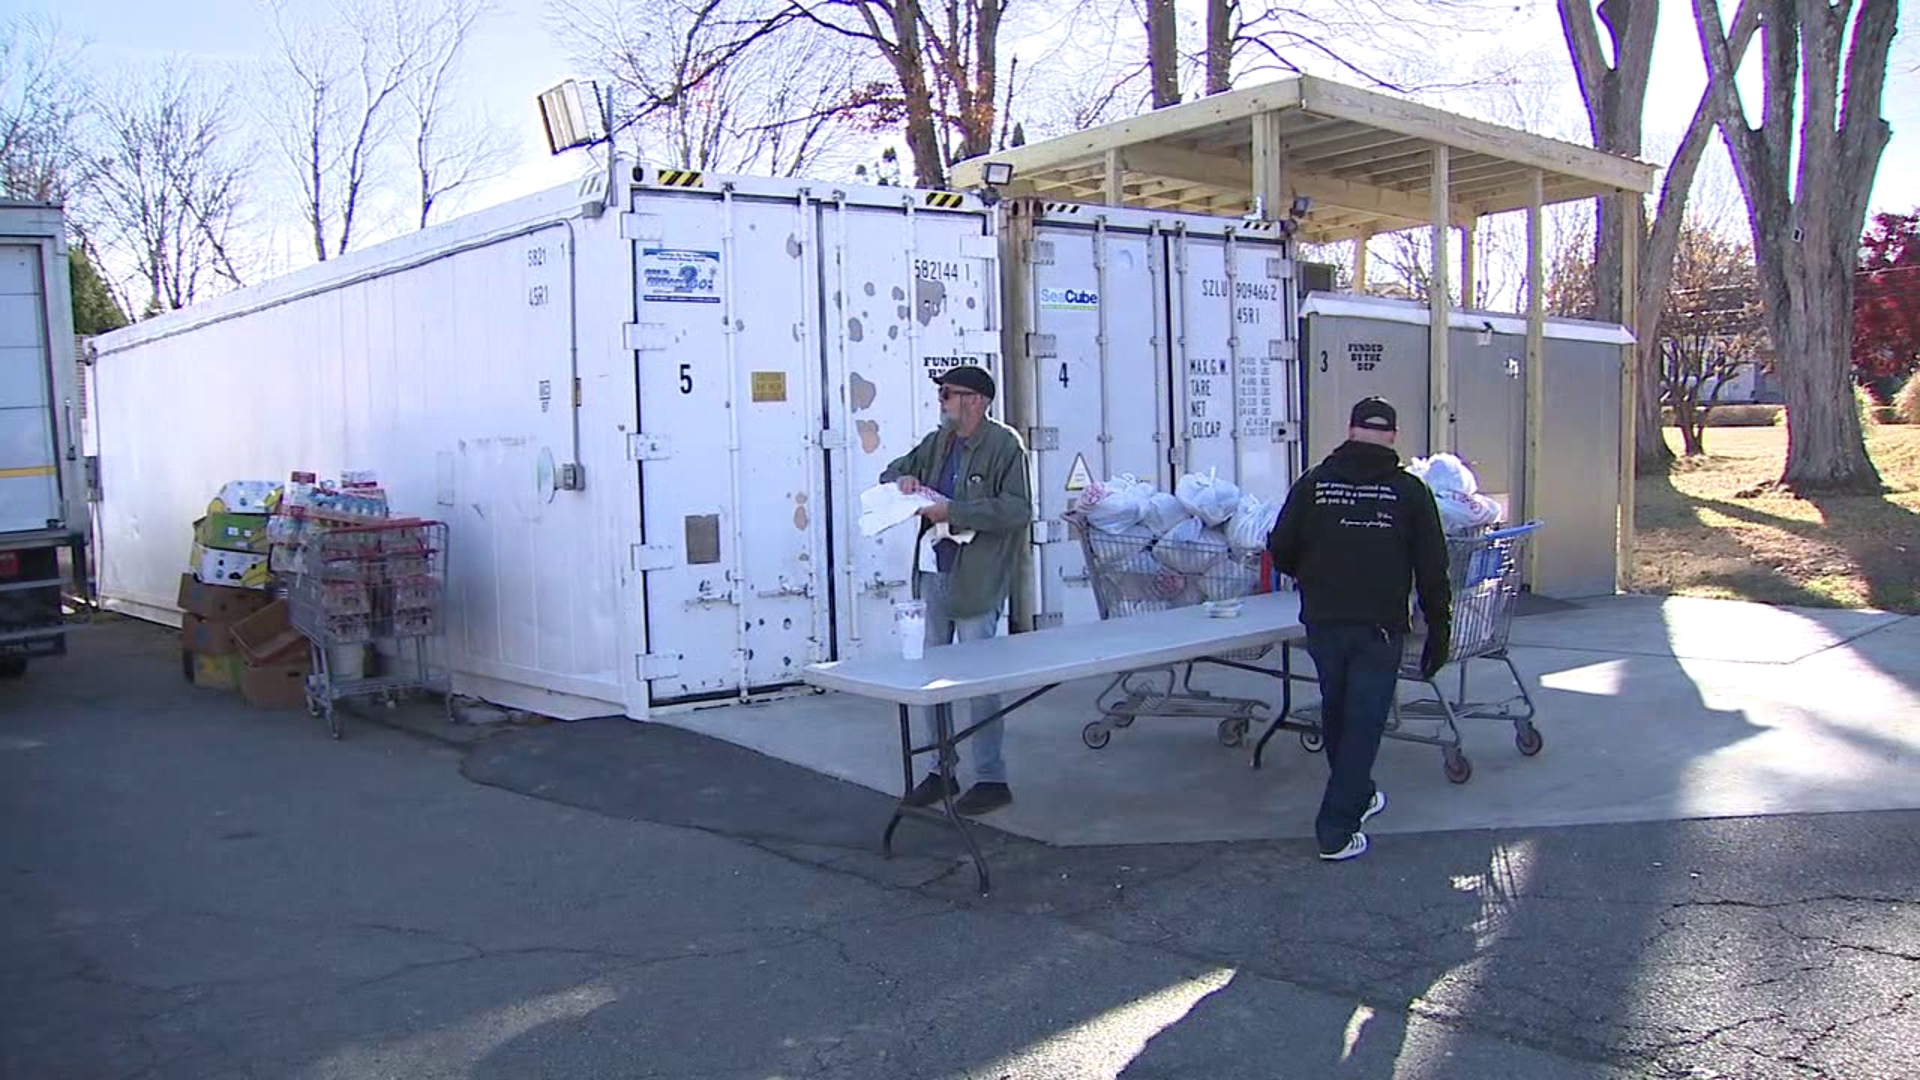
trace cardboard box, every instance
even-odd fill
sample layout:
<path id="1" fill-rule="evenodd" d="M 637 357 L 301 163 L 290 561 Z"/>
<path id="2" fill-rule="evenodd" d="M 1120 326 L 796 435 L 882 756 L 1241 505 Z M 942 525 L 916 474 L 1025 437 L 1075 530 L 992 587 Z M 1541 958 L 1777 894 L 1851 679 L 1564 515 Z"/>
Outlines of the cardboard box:
<path id="1" fill-rule="evenodd" d="M 247 667 L 239 675 L 242 697 L 251 705 L 260 708 L 287 708 L 304 706 L 307 702 L 306 681 L 310 673 L 309 664 L 304 660 L 294 663 Z"/>
<path id="2" fill-rule="evenodd" d="M 271 511 L 274 498 L 281 486 L 274 481 L 232 481 L 225 484 L 208 506 L 208 515 L 227 514 L 266 514 Z"/>
<path id="3" fill-rule="evenodd" d="M 189 612 L 184 618 L 181 633 L 182 648 L 189 652 L 213 656 L 230 656 L 236 651 L 231 624 L 206 619 Z"/>
<path id="4" fill-rule="evenodd" d="M 207 621 L 231 625 L 266 606 L 273 599 L 265 592 L 204 583 L 190 573 L 182 576 L 177 601 L 178 607 Z"/>
<path id="5" fill-rule="evenodd" d="M 304 657 L 307 650 L 306 639 L 291 625 L 289 606 L 285 600 L 277 600 L 232 626 L 231 632 L 234 643 L 249 668 L 283 665 Z"/>
<path id="6" fill-rule="evenodd" d="M 257 554 L 267 554 L 269 550 L 268 516 L 256 514 L 221 513 L 208 515 L 194 523 L 195 540 L 205 548 L 224 551 Z"/>
<path id="7" fill-rule="evenodd" d="M 209 549 L 196 541 L 192 548 L 191 564 L 194 575 L 203 583 L 243 589 L 265 589 L 271 581 L 267 555 Z"/>
<path id="8" fill-rule="evenodd" d="M 231 690 L 239 687 L 244 669 L 238 654 L 218 656 L 193 653 L 193 685 L 203 688 Z"/>

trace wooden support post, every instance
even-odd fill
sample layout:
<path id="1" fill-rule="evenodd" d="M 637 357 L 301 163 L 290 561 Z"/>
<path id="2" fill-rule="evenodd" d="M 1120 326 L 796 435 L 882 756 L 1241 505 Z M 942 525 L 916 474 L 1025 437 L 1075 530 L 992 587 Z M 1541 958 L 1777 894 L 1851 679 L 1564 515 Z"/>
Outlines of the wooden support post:
<path id="1" fill-rule="evenodd" d="M 1266 112 L 1252 116 L 1252 190 L 1266 220 L 1279 221 L 1288 215 L 1293 198 L 1289 174 L 1288 156 L 1282 130 L 1280 113 Z"/>
<path id="2" fill-rule="evenodd" d="M 1430 344 L 1429 432 L 1427 452 L 1433 454 L 1451 451 L 1454 447 L 1450 387 L 1449 346 L 1451 306 L 1449 241 L 1452 228 L 1452 211 L 1450 195 L 1450 154 L 1448 146 L 1441 144 L 1433 148 L 1431 189 L 1432 201 L 1432 251 L 1429 286 L 1430 318 L 1429 334 Z"/>
<path id="3" fill-rule="evenodd" d="M 1528 521 L 1540 520 L 1539 508 L 1546 394 L 1544 366 L 1545 337 L 1543 204 L 1545 200 L 1544 172 L 1532 172 L 1527 209 L 1527 323 L 1524 377 L 1526 397 L 1524 418 L 1525 438 L 1522 518 Z M 1524 571 L 1526 584 L 1536 587 L 1539 543 L 1527 544 L 1528 564 Z"/>
<path id="4" fill-rule="evenodd" d="M 1462 307 L 1467 310 L 1476 309 L 1477 291 L 1477 232 L 1476 223 L 1470 222 L 1462 226 L 1461 293 Z"/>
<path id="5" fill-rule="evenodd" d="M 1125 172 L 1121 153 L 1118 149 L 1109 149 L 1105 155 L 1105 173 L 1104 196 L 1106 204 L 1117 207 L 1126 206 L 1126 196 L 1124 188 Z"/>
<path id="6" fill-rule="evenodd" d="M 1621 349 L 1619 448 L 1619 510 L 1616 561 L 1616 590 L 1623 593 L 1632 591 L 1636 518 L 1636 443 L 1638 371 L 1637 345 L 1630 343 Z M 1626 203 L 1626 220 L 1634 226 L 1622 248 L 1620 269 L 1621 321 L 1631 335 L 1638 322 L 1638 265 L 1640 246 L 1643 194 L 1636 192 L 1623 192 L 1613 197 Z"/>
<path id="7" fill-rule="evenodd" d="M 1366 294 L 1368 286 L 1369 256 L 1368 248 L 1372 237 L 1372 227 L 1364 227 L 1354 241 L 1354 251 L 1352 281 L 1352 291 L 1356 294 Z"/>

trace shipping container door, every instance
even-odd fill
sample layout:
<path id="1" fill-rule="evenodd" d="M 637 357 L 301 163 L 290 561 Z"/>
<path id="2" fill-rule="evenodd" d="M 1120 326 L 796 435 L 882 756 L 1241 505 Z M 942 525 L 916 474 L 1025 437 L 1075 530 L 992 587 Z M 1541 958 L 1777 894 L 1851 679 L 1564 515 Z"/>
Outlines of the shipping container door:
<path id="1" fill-rule="evenodd" d="M 1034 464 L 1036 511 L 1044 526 L 1036 531 L 1035 568 L 1039 593 L 1034 628 L 1099 620 L 1080 545 L 1061 520 L 1090 481 L 1128 473 L 1166 490 L 1169 486 L 1169 420 L 1163 253 L 1155 232 L 1049 222 L 1035 228 L 1035 242 L 1022 254 L 1030 263 L 1022 278 L 1031 331 L 1022 360 L 1033 389 L 1034 415 L 1029 437 Z"/>
<path id="2" fill-rule="evenodd" d="M 1449 337 L 1449 365 L 1454 423 L 1455 454 L 1473 469 L 1480 490 L 1514 513 L 1519 512 L 1524 434 L 1524 337 L 1455 327 Z"/>
<path id="3" fill-rule="evenodd" d="M 815 448 L 819 429 L 817 328 L 804 252 L 810 216 L 802 200 L 647 192 L 638 197 L 632 222 L 637 300 L 639 415 L 646 445 L 639 453 L 644 542 L 637 557 L 644 562 L 650 691 L 654 703 L 767 689 L 796 682 L 804 665 L 823 657 L 815 608 L 824 609 L 823 548 L 813 522 L 825 512 Z"/>
<path id="4" fill-rule="evenodd" d="M 1298 410 L 1294 397 L 1295 313 L 1291 267 L 1284 243 L 1272 238 L 1233 234 L 1209 235 L 1178 229 L 1166 235 L 1173 272 L 1170 287 L 1175 416 L 1180 436 L 1180 472 L 1214 472 L 1266 500 L 1283 499 L 1294 476 Z"/>
<path id="5" fill-rule="evenodd" d="M 45 269 L 40 246 L 32 244 L 0 244 L 0 533 L 47 528 L 62 519 L 56 445 L 52 420 L 45 299 Z"/>
<path id="6" fill-rule="evenodd" d="M 894 648 L 892 601 L 908 598 L 916 560 L 916 526 L 911 522 L 866 538 L 857 527 L 861 492 L 876 484 L 886 465 L 909 451 L 940 422 L 935 377 L 955 365 L 982 365 L 999 379 L 996 255 L 985 212 L 943 213 L 892 206 L 825 204 L 820 224 L 827 386 L 835 582 L 835 655 L 842 660 Z"/>
<path id="7" fill-rule="evenodd" d="M 1396 407 L 1399 423 L 1398 446 L 1403 457 L 1421 456 L 1427 453 L 1429 347 L 1427 326 L 1411 322 L 1363 316 L 1317 314 L 1310 317 L 1306 385 L 1309 413 L 1307 464 L 1317 463 L 1345 441 L 1352 404 L 1366 397 L 1381 397 Z"/>

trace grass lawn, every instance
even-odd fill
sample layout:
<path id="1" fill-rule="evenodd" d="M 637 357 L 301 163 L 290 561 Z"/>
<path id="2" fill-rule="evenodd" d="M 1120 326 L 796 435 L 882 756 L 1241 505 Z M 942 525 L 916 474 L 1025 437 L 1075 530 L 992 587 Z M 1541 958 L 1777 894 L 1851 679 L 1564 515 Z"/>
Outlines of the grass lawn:
<path id="1" fill-rule="evenodd" d="M 1738 494 L 1779 477 L 1786 449 L 1786 428 L 1709 428 L 1705 436 L 1706 458 L 1682 461 L 1669 477 L 1641 479 L 1638 485 L 1634 591 L 1739 599 L 1806 606 L 1866 607 L 1920 614 L 1920 426 L 1887 426 L 1869 430 L 1869 450 L 1889 490 L 1880 497 L 1823 497 L 1807 500 L 1775 495 L 1742 499 Z M 1667 431 L 1669 445 L 1680 446 L 1677 430 Z"/>

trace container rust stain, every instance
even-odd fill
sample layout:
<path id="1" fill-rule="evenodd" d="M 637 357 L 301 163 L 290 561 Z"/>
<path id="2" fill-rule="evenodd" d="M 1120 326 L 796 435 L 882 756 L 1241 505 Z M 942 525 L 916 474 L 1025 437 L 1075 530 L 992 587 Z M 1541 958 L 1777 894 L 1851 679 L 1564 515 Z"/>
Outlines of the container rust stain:
<path id="1" fill-rule="evenodd" d="M 793 519 L 795 528 L 802 532 L 806 531 L 810 523 L 810 516 L 808 512 L 806 494 L 802 493 L 794 496 L 795 504 Z"/>
<path id="2" fill-rule="evenodd" d="M 858 343 L 864 341 L 864 325 L 858 317 L 848 319 L 848 337 L 851 342 Z"/>
<path id="3" fill-rule="evenodd" d="M 855 424 L 863 451 L 869 454 L 876 453 L 880 445 L 880 431 L 878 422 L 871 420 L 858 420 Z"/>
<path id="4" fill-rule="evenodd" d="M 853 411 L 862 411 L 872 406 L 877 394 L 876 384 L 866 379 L 857 371 L 849 374 L 850 405 Z"/>
<path id="5" fill-rule="evenodd" d="M 933 319 L 944 313 L 946 306 L 947 295 L 945 283 L 935 280 L 920 279 L 915 282 L 918 321 L 924 326 L 930 325 Z"/>

